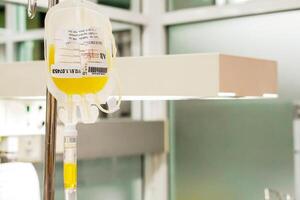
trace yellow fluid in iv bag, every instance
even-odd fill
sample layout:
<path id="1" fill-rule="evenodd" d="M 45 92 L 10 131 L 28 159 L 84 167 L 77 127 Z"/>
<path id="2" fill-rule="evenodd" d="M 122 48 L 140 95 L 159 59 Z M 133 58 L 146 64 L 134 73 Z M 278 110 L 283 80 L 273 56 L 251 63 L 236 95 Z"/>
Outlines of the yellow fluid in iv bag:
<path id="1" fill-rule="evenodd" d="M 102 90 L 106 84 L 108 80 L 108 78 L 107 73 L 106 75 L 100 76 L 94 76 L 90 77 L 84 76 L 80 78 L 62 78 L 52 77 L 52 79 L 54 83 L 57 87 L 59 89 L 63 92 L 68 95 L 73 95 L 77 94 L 78 95 L 82 95 L 92 93 L 96 93 Z M 48 57 L 49 61 L 49 72 L 51 69 L 51 65 L 55 64 L 55 45 L 51 44 L 48 49 L 49 53 Z"/>
<path id="2" fill-rule="evenodd" d="M 64 163 L 64 187 L 67 189 L 72 189 L 77 187 L 77 164 L 73 163 Z"/>

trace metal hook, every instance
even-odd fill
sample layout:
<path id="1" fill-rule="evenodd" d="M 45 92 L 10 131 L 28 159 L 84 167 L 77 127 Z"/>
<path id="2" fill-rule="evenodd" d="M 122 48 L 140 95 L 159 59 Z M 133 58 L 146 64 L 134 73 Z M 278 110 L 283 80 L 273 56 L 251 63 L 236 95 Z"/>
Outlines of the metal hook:
<path id="1" fill-rule="evenodd" d="M 28 4 L 27 13 L 29 18 L 32 19 L 35 17 L 37 8 L 37 0 L 28 0 Z"/>

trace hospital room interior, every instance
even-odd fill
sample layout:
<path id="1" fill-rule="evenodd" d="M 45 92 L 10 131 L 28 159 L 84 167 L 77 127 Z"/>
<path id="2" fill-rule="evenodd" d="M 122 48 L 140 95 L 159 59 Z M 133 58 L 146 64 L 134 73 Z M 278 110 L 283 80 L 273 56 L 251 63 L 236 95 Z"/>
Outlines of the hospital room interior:
<path id="1" fill-rule="evenodd" d="M 300 200 L 300 4 L 300 0 L 0 0 L 0 200 Z"/>

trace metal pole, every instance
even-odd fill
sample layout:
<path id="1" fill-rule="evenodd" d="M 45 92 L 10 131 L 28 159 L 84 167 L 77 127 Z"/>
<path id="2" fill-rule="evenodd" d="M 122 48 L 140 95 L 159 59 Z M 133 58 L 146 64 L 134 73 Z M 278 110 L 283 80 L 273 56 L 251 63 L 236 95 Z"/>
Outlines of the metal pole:
<path id="1" fill-rule="evenodd" d="M 46 100 L 46 126 L 45 147 L 45 155 L 44 176 L 44 191 L 43 196 L 44 194 L 44 200 L 54 200 L 55 192 L 55 156 L 56 150 L 55 152 L 56 144 L 56 123 L 57 107 L 57 103 L 55 98 L 50 94 L 48 90 L 47 89 Z"/>
<path id="2" fill-rule="evenodd" d="M 47 88 L 46 95 L 46 124 L 45 147 L 45 154 L 44 177 L 44 186 L 43 199 L 46 200 L 54 200 L 55 196 L 55 166 L 56 158 L 55 160 L 56 148 L 56 133 L 57 111 L 57 102 L 56 100 L 50 93 Z M 55 5 L 60 1 L 58 0 L 48 0 L 48 8 L 50 8 Z"/>

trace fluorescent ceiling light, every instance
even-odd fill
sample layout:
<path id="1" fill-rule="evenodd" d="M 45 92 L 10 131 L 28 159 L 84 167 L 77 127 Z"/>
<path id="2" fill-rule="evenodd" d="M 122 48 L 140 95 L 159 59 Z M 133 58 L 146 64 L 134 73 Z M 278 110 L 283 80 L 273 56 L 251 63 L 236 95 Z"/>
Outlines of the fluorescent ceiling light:
<path id="1" fill-rule="evenodd" d="M 235 97 L 236 95 L 236 93 L 230 92 L 219 92 L 218 95 L 220 97 Z"/>
<path id="2" fill-rule="evenodd" d="M 266 98 L 278 98 L 278 94 L 265 93 L 264 95 L 263 93 L 263 97 Z"/>

